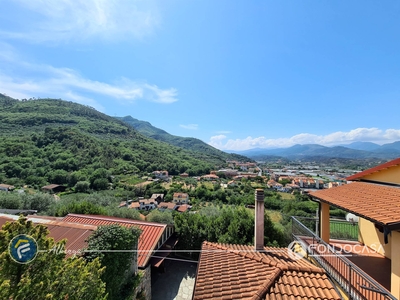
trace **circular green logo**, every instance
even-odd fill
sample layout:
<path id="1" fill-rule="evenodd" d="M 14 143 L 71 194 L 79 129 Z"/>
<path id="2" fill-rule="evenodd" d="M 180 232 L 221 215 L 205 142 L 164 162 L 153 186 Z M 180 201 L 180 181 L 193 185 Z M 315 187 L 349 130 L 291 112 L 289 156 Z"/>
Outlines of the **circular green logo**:
<path id="1" fill-rule="evenodd" d="M 9 245 L 9 253 L 12 259 L 18 263 L 26 264 L 34 260 L 37 254 L 38 250 L 38 246 L 36 240 L 30 236 L 24 234 L 20 234 L 12 239 Z"/>

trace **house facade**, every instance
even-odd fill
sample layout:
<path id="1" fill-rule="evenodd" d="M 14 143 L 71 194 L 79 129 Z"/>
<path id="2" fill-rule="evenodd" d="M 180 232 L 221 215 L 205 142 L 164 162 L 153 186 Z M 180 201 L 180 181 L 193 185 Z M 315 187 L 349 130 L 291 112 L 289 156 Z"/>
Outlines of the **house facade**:
<path id="1" fill-rule="evenodd" d="M 189 195 L 186 193 L 174 193 L 173 196 L 173 202 L 175 203 L 179 203 L 188 204 L 189 200 Z"/>
<path id="2" fill-rule="evenodd" d="M 357 294 L 364 295 L 368 289 L 377 290 L 375 297 L 384 294 L 386 289 L 390 293 L 388 297 L 378 299 L 400 299 L 400 182 L 400 158 L 399 158 L 356 174 L 346 178 L 350 183 L 330 189 L 322 190 L 310 193 L 313 200 L 318 202 L 320 206 L 319 212 L 320 216 L 320 237 L 326 244 L 332 244 L 330 233 L 329 208 L 333 207 L 341 209 L 358 216 L 359 233 L 358 238 L 359 245 L 376 253 L 375 258 L 369 258 L 370 264 L 366 263 L 365 270 L 369 269 L 373 272 L 369 275 L 383 287 L 377 285 L 372 288 L 369 284 L 363 284 L 359 291 L 355 291 L 353 296 Z M 385 263 L 385 267 L 378 267 L 378 263 Z M 352 289 L 358 289 L 355 284 Z M 375 274 L 378 270 L 379 276 Z"/>

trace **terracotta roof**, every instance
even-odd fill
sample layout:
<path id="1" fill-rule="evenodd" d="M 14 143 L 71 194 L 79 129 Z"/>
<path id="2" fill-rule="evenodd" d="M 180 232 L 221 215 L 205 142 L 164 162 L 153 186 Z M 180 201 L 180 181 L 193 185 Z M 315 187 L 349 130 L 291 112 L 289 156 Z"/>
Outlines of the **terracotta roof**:
<path id="1" fill-rule="evenodd" d="M 133 203 L 129 204 L 128 208 L 140 208 L 140 203 L 138 202 L 131 202 Z"/>
<path id="2" fill-rule="evenodd" d="M 58 187 L 65 187 L 57 184 L 49 184 L 51 185 L 43 186 L 42 189 L 46 189 L 50 190 Z"/>
<path id="3" fill-rule="evenodd" d="M 53 217 L 37 216 L 28 216 L 27 218 L 34 223 L 44 225 L 48 228 L 49 232 L 49 236 L 53 238 L 57 242 L 66 239 L 66 256 L 68 257 L 74 254 L 78 254 L 81 250 L 87 246 L 87 239 L 97 228 L 97 226 L 81 224 L 71 223 L 57 220 Z M 8 221 L 12 222 L 18 220 L 19 216 L 0 214 L 0 227 Z"/>
<path id="4" fill-rule="evenodd" d="M 167 226 L 166 224 L 157 223 L 135 220 L 106 216 L 94 215 L 89 215 L 69 214 L 62 220 L 75 223 L 95 225 L 98 226 L 105 225 L 118 224 L 122 226 L 128 227 L 137 226 L 142 232 L 139 238 L 138 247 L 138 267 L 142 268 L 146 267 L 152 253 L 151 252 L 157 249 L 157 244 L 161 237 L 164 231 Z"/>
<path id="5" fill-rule="evenodd" d="M 400 188 L 369 183 L 361 182 L 352 182 L 352 183 L 336 187 L 332 189 L 328 189 L 311 192 L 309 195 L 321 201 L 353 213 L 373 222 L 381 223 L 383 225 L 393 225 L 400 222 Z"/>
<path id="6" fill-rule="evenodd" d="M 15 187 L 11 185 L 5 184 L 0 184 L 0 187 L 8 189 L 14 189 Z"/>
<path id="7" fill-rule="evenodd" d="M 174 210 L 177 205 L 176 203 L 170 202 L 160 202 L 158 206 L 158 208 L 162 208 L 167 209 Z"/>
<path id="8" fill-rule="evenodd" d="M 187 198 L 188 196 L 188 194 L 186 193 L 177 192 L 173 194 L 173 198 Z"/>
<path id="9" fill-rule="evenodd" d="M 377 166 L 363 171 L 355 174 L 346 178 L 346 180 L 351 181 L 360 179 L 365 176 L 374 173 L 396 166 L 400 165 L 400 158 L 398 158 Z"/>
<path id="10" fill-rule="evenodd" d="M 151 198 L 152 199 L 143 199 L 139 200 L 139 204 L 142 203 L 145 205 L 148 204 L 155 204 L 157 203 L 155 199 Z"/>
<path id="11" fill-rule="evenodd" d="M 200 259 L 194 293 L 194 299 L 305 299 L 341 299 L 326 275 L 324 270 L 315 266 L 305 259 L 295 260 L 291 259 L 286 248 L 276 248 L 266 247 L 264 252 L 256 252 L 252 246 L 219 244 L 204 242 Z"/>
<path id="12" fill-rule="evenodd" d="M 185 212 L 192 207 L 186 204 L 183 205 L 180 205 L 177 210 L 177 211 L 181 212 Z"/>

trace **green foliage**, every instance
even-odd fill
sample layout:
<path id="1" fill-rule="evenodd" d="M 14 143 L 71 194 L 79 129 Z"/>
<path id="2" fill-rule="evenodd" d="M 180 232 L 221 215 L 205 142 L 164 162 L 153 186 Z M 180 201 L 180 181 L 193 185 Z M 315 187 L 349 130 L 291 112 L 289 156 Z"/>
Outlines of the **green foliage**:
<path id="1" fill-rule="evenodd" d="M 5 179 L 17 178 L 29 184 L 38 185 L 49 183 L 65 184 L 71 187 L 75 186 L 78 181 L 89 181 L 92 187 L 97 190 L 108 189 L 110 183 L 114 183 L 113 176 L 137 173 L 145 174 L 158 169 L 168 170 L 171 175 L 176 175 L 188 170 L 194 175 L 201 175 L 221 166 L 226 166 L 226 153 L 221 152 L 197 151 L 180 148 L 143 136 L 123 122 L 98 112 L 92 108 L 75 103 L 51 99 L 43 99 L 31 101 L 19 101 L 0 98 L 0 136 L 2 140 L 0 147 L 0 173 L 4 173 Z"/>
<path id="2" fill-rule="evenodd" d="M 189 250 L 200 250 L 202 242 L 206 241 L 223 243 L 238 244 L 253 244 L 254 232 L 254 214 L 243 207 L 225 207 L 221 208 L 215 207 L 208 207 L 198 213 L 180 214 L 176 214 L 174 218 L 175 228 L 179 238 L 179 242 L 178 246 L 182 249 Z M 265 245 L 285 245 L 284 234 L 275 227 L 267 215 L 265 215 L 264 223 L 265 225 Z"/>
<path id="3" fill-rule="evenodd" d="M 107 210 L 103 207 L 99 205 L 94 204 L 91 202 L 84 200 L 82 201 L 76 201 L 68 202 L 67 204 L 58 206 L 54 214 L 56 216 L 61 216 L 59 217 L 65 216 L 69 213 L 84 214 L 103 215 L 107 215 Z"/>
<path id="4" fill-rule="evenodd" d="M 85 193 L 89 191 L 90 187 L 90 183 L 86 181 L 78 181 L 75 185 L 74 189 L 76 190 L 74 191 L 81 193 Z"/>
<path id="5" fill-rule="evenodd" d="M 39 212 L 43 212 L 49 209 L 49 207 L 53 205 L 55 201 L 54 197 L 48 194 L 39 192 L 32 195 L 26 194 L 10 193 L 0 192 L 0 208 L 9 209 L 29 209 L 36 210 Z"/>
<path id="6" fill-rule="evenodd" d="M 160 211 L 156 209 L 152 211 L 146 216 L 146 219 L 147 221 L 160 223 L 167 224 L 173 224 L 174 220 L 172 213 L 173 212 L 167 211 L 169 210 L 164 211 Z"/>
<path id="7" fill-rule="evenodd" d="M 140 231 L 138 228 L 132 227 L 128 228 L 117 225 L 110 225 L 106 226 L 100 226 L 89 238 L 87 252 L 83 252 L 86 260 L 91 261 L 98 258 L 101 262 L 101 265 L 105 267 L 105 271 L 101 277 L 106 284 L 106 290 L 111 300 L 127 299 L 125 295 L 121 295 L 125 290 L 129 290 L 133 291 L 135 287 L 131 285 L 135 282 L 132 280 L 135 276 L 133 266 L 138 257 L 136 251 Z"/>
<path id="8" fill-rule="evenodd" d="M 89 299 L 108 299 L 105 290 L 105 285 L 100 276 L 101 276 L 105 269 L 101 267 L 98 258 L 87 263 L 84 259 L 75 257 L 65 259 L 65 240 L 57 243 L 51 238 L 47 237 L 48 231 L 44 225 L 33 225 L 33 223 L 22 217 L 17 221 L 5 224 L 0 232 L 0 264 L 1 268 L 0 277 L 0 299 L 29 299 L 33 300 L 52 299 L 68 299 L 72 300 Z M 27 264 L 20 264 L 12 260 L 8 252 L 8 246 L 11 240 L 19 234 L 27 234 L 35 239 L 41 252 L 39 252 L 34 260 Z M 59 251 L 51 251 L 55 249 Z"/>

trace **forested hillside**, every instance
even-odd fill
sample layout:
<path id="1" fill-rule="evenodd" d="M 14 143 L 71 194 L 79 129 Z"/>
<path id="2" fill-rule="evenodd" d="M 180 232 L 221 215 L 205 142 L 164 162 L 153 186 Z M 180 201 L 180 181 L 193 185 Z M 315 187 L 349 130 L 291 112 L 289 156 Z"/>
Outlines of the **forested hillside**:
<path id="1" fill-rule="evenodd" d="M 90 107 L 71 102 L 53 99 L 34 99 L 20 101 L 0 94 L 0 137 L 2 141 L 0 145 L 0 181 L 15 182 L 21 181 L 28 184 L 42 185 L 46 183 L 54 183 L 74 185 L 79 181 L 87 181 L 95 188 L 100 188 L 112 182 L 113 178 L 117 175 L 128 173 L 136 173 L 141 174 L 157 170 L 168 170 L 172 175 L 184 172 L 194 175 L 207 173 L 213 169 L 225 166 L 225 157 L 192 151 L 166 144 L 144 136 L 131 127 L 121 121 L 101 113 Z"/>
<path id="2" fill-rule="evenodd" d="M 141 133 L 146 136 L 154 139 L 168 143 L 172 145 L 197 152 L 205 153 L 211 156 L 221 157 L 226 160 L 247 161 L 251 161 L 249 158 L 241 155 L 232 153 L 233 154 L 226 153 L 211 146 L 198 139 L 190 137 L 183 137 L 172 135 L 163 130 L 153 126 L 153 125 L 148 122 L 139 120 L 134 118 L 130 116 L 124 117 L 118 117 L 117 119 L 121 120 L 127 124 L 128 124 Z"/>

